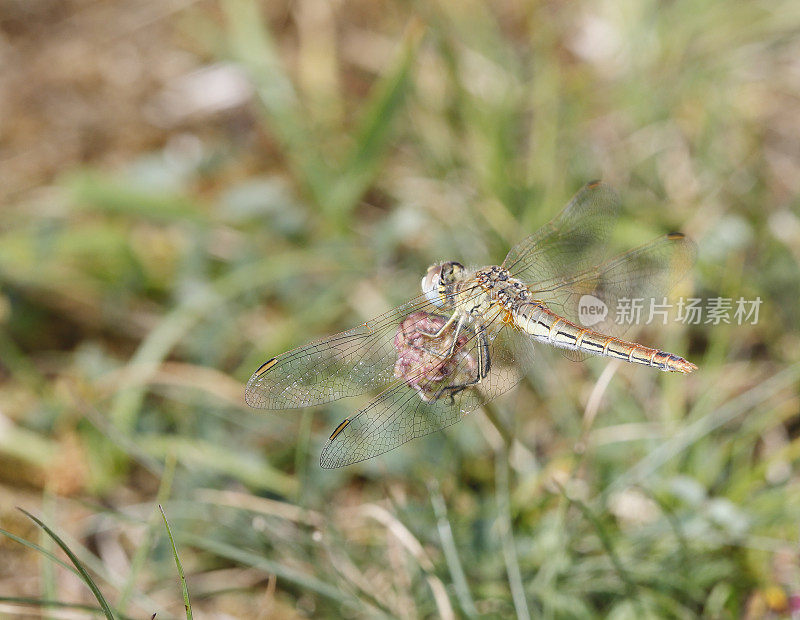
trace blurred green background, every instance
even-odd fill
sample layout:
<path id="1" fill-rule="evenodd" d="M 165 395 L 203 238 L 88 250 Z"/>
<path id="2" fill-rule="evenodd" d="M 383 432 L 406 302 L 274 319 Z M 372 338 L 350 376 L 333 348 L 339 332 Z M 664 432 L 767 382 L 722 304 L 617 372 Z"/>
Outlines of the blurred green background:
<path id="1" fill-rule="evenodd" d="M 381 1 L 1 0 L 0 16 L 0 527 L 49 549 L 53 546 L 14 506 L 30 509 L 64 537 L 117 610 L 135 617 L 182 617 L 181 589 L 157 503 L 165 508 L 188 579 L 193 609 L 200 618 L 334 617 L 759 618 L 800 613 L 800 426 L 798 388 L 800 377 L 800 5 L 796 2 L 653 1 L 549 2 L 385 2 Z M 617 187 L 625 208 L 618 245 L 628 248 L 670 230 L 682 229 L 700 245 L 695 270 L 678 294 L 762 300 L 758 324 L 680 325 L 645 329 L 636 339 L 687 356 L 700 370 L 686 377 L 595 359 L 576 365 L 544 349 L 521 385 L 494 405 L 515 440 L 509 450 L 480 411 L 453 427 L 351 468 L 324 472 L 318 454 L 335 424 L 366 401 L 351 398 L 309 411 L 256 412 L 243 406 L 243 383 L 265 359 L 308 340 L 353 326 L 418 293 L 419 279 L 430 262 L 446 258 L 477 265 L 500 262 L 511 245 L 555 215 L 578 188 L 597 177 Z M 6 536 L 0 540 L 0 613 L 20 613 L 14 597 L 94 604 L 77 576 Z"/>

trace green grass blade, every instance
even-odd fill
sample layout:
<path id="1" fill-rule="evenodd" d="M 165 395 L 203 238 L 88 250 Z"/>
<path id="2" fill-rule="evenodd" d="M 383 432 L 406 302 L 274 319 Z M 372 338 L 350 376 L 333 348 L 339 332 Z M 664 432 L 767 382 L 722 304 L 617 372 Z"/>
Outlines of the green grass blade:
<path id="1" fill-rule="evenodd" d="M 446 504 L 437 482 L 434 478 L 429 486 L 430 496 L 436 518 L 439 535 L 446 561 L 453 581 L 453 585 L 462 610 L 466 616 L 471 618 L 477 616 L 475 605 L 459 555 L 457 546 L 448 517 Z"/>
<path id="2" fill-rule="evenodd" d="M 292 496 L 296 491 L 297 486 L 295 478 L 272 467 L 262 455 L 242 454 L 225 447 L 201 439 L 181 437 L 173 435 L 147 435 L 140 437 L 141 444 L 145 444 L 149 453 L 159 457 L 174 454 L 178 461 L 186 467 L 204 469 L 209 472 L 214 471 L 229 475 L 254 488 L 266 489 L 284 496 Z"/>
<path id="3" fill-rule="evenodd" d="M 4 529 L 0 528 L 0 533 L 10 539 L 16 542 L 36 551 L 50 560 L 58 564 L 77 575 L 80 575 L 72 566 L 60 559 L 44 548 L 36 544 L 19 537 L 16 535 Z"/>
<path id="4" fill-rule="evenodd" d="M 41 591 L 45 600 L 55 600 L 57 591 L 56 588 L 56 571 L 55 564 L 41 557 L 41 576 L 42 586 Z M 42 508 L 44 516 L 49 520 L 54 521 L 53 515 L 55 506 L 54 495 L 47 489 L 45 489 Z M 51 538 L 42 530 L 40 534 L 42 546 L 49 551 L 54 551 L 54 544 Z M 50 620 L 51 616 L 48 614 L 45 620 Z"/>
<path id="5" fill-rule="evenodd" d="M 95 171 L 87 170 L 72 173 L 63 180 L 64 187 L 71 194 L 78 210 L 93 211 L 113 215 L 121 215 L 163 222 L 190 221 L 197 225 L 207 224 L 209 220 L 202 218 L 202 210 L 198 208 L 196 199 L 180 194 L 173 195 L 156 190 L 141 189 L 136 182 L 114 179 Z"/>
<path id="6" fill-rule="evenodd" d="M 376 176 L 390 143 L 392 125 L 411 86 L 411 72 L 424 32 L 421 22 L 412 22 L 407 32 L 399 57 L 390 71 L 374 85 L 359 127 L 356 133 L 354 146 L 341 169 L 341 175 L 337 175 L 338 181 L 326 199 L 326 208 L 336 221 L 343 223 L 349 222 L 349 215 Z"/>
<path id="7" fill-rule="evenodd" d="M 139 545 L 133 557 L 128 575 L 122 588 L 118 604 L 118 608 L 124 611 L 125 607 L 133 592 L 135 580 L 143 568 L 149 552 L 157 521 L 157 517 L 154 513 L 148 520 L 146 530 L 142 541 Z M 160 506 L 170 495 L 175 472 L 176 462 L 174 455 L 170 454 L 165 460 L 165 466 L 157 494 L 157 501 Z"/>
<path id="8" fill-rule="evenodd" d="M 496 495 L 498 527 L 510 590 L 517 618 L 531 618 L 530 614 L 521 573 L 512 526 L 509 488 L 510 466 L 508 460 L 508 451 L 504 449 L 496 453 L 495 464 Z"/>
<path id="9" fill-rule="evenodd" d="M 24 509 L 20 508 L 18 509 L 31 519 L 49 535 L 59 546 L 69 558 L 77 570 L 80 576 L 90 589 L 97 600 L 104 614 L 109 620 L 113 620 L 114 616 L 109 605 L 96 584 L 78 558 L 58 535 L 39 519 Z"/>
<path id="10" fill-rule="evenodd" d="M 334 586 L 277 562 L 272 561 L 252 552 L 225 544 L 208 538 L 186 533 L 178 532 L 176 536 L 178 540 L 204 550 L 229 559 L 244 565 L 259 569 L 295 584 L 302 588 L 312 591 L 331 599 L 342 603 L 346 602 L 360 606 L 364 603 L 353 598 Z"/>
<path id="11" fill-rule="evenodd" d="M 499 434 L 502 440 L 495 448 L 495 498 L 497 510 L 497 523 L 509 586 L 515 611 L 518 618 L 531 618 L 530 614 L 519 563 L 514 537 L 511 512 L 509 451 L 513 441 L 512 437 L 492 403 L 486 403 L 482 409 L 487 418 Z"/>
<path id="12" fill-rule="evenodd" d="M 251 79 L 268 118 L 271 129 L 279 139 L 299 181 L 304 184 L 318 204 L 324 204 L 326 194 L 334 177 L 319 155 L 319 148 L 303 117 L 303 108 L 292 83 L 285 71 L 276 46 L 269 30 L 263 23 L 258 4 L 250 0 L 225 0 L 221 5 L 227 21 L 232 57 L 241 64 Z"/>
<path id="13" fill-rule="evenodd" d="M 54 608 L 90 612 L 95 613 L 103 611 L 100 607 L 78 603 L 72 603 L 48 599 L 40 599 L 25 597 L 0 596 L 0 602 L 10 603 L 14 604 L 35 606 L 39 608 Z M 119 616 L 121 620 L 125 617 Z"/>
<path id="14" fill-rule="evenodd" d="M 169 524 L 162 506 L 159 503 L 158 508 L 161 513 L 169 539 L 178 572 L 180 578 L 187 620 L 191 620 L 193 618 L 189 596 L 188 586 L 187 585 L 183 568 L 180 560 L 172 533 Z"/>

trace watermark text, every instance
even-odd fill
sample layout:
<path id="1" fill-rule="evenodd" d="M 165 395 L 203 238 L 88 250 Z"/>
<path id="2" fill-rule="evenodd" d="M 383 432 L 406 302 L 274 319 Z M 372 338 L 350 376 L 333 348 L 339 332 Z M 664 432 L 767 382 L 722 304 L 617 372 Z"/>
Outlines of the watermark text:
<path id="1" fill-rule="evenodd" d="M 670 303 L 666 297 L 660 300 L 647 298 L 618 298 L 614 307 L 614 313 L 610 312 L 608 305 L 601 299 L 592 295 L 584 295 L 579 299 L 578 309 L 579 319 L 584 326 L 590 327 L 605 320 L 610 315 L 615 323 L 620 325 L 657 324 L 666 325 L 670 320 L 689 325 L 716 324 L 757 325 L 759 318 L 759 312 L 762 301 L 759 296 L 754 299 L 717 297 L 704 299 L 691 297 L 678 299 Z"/>

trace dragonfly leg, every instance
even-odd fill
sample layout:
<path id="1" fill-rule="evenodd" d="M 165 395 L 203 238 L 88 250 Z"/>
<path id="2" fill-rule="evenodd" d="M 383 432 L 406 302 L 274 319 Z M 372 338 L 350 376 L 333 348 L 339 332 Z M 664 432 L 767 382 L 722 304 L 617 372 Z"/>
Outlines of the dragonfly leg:
<path id="1" fill-rule="evenodd" d="M 450 398 L 452 403 L 456 394 L 470 387 L 480 384 L 488 374 L 491 368 L 491 359 L 489 353 L 489 344 L 484 325 L 481 324 L 478 328 L 477 332 L 479 343 L 477 348 L 478 368 L 475 379 L 469 381 L 465 383 L 445 387 L 438 391 L 432 400 L 436 400 L 447 394 Z"/>
<path id="2" fill-rule="evenodd" d="M 417 328 L 417 332 L 428 337 L 433 338 L 437 338 L 441 336 L 458 318 L 462 318 L 460 312 L 454 312 L 446 322 L 442 326 L 438 331 L 432 333 Z"/>
<path id="3" fill-rule="evenodd" d="M 458 319 L 449 349 L 446 353 L 423 347 L 415 347 L 441 359 L 448 359 L 454 355 L 459 336 L 465 322 L 465 317 L 461 314 Z M 454 313 L 452 317 L 435 333 L 429 333 L 419 329 L 418 332 L 432 339 L 438 338 L 455 319 L 458 313 Z"/>
<path id="4" fill-rule="evenodd" d="M 461 315 L 458 321 L 452 338 L 452 342 L 446 357 L 450 357 L 454 354 L 460 333 L 463 327 L 465 320 L 465 316 Z"/>

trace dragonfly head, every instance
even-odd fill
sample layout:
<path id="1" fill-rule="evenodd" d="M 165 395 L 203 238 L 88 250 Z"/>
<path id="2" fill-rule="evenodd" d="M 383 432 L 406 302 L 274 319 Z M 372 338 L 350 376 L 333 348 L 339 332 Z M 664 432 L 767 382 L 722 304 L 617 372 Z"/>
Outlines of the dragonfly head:
<path id="1" fill-rule="evenodd" d="M 426 297 L 433 303 L 439 306 L 449 306 L 452 302 L 453 285 L 464 277 L 465 269 L 463 265 L 454 261 L 448 261 L 441 263 L 432 265 L 428 270 L 421 283 L 422 290 Z"/>

